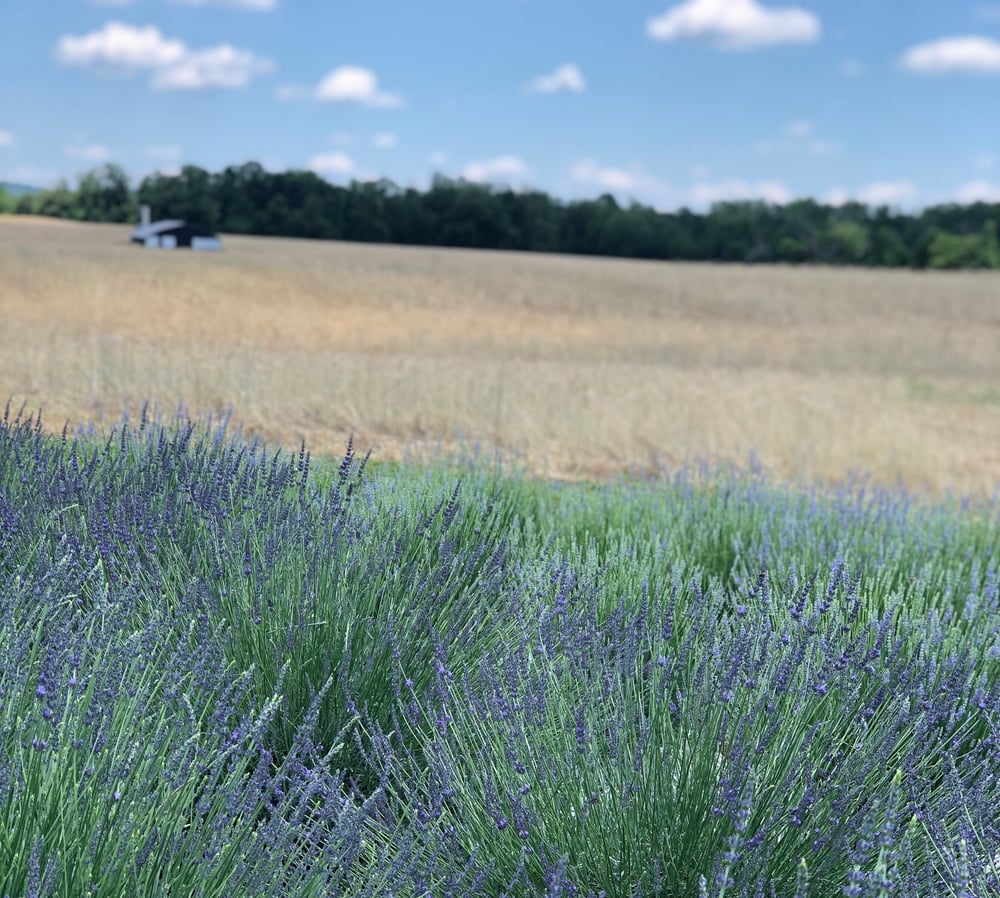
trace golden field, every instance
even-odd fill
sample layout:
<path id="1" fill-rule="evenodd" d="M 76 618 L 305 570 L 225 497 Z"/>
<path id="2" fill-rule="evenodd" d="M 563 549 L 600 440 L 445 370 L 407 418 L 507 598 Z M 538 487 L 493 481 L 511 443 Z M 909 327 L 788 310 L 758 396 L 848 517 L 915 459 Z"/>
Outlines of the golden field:
<path id="1" fill-rule="evenodd" d="M 704 458 L 744 463 L 751 451 L 777 478 L 829 483 L 856 472 L 922 489 L 988 494 L 1000 483 L 1000 273 L 956 273 L 680 264 L 225 236 L 222 254 L 150 251 L 127 244 L 130 228 L 0 216 L 0 398 L 43 411 L 49 428 L 92 418 L 107 424 L 148 397 L 167 413 L 182 402 L 192 414 L 231 409 L 246 431 L 296 447 L 303 437 L 313 453 L 341 453 L 350 432 L 379 459 L 398 458 L 412 444 L 476 442 L 516 455 L 532 471 L 551 477 L 603 476 L 617 471 Z"/>

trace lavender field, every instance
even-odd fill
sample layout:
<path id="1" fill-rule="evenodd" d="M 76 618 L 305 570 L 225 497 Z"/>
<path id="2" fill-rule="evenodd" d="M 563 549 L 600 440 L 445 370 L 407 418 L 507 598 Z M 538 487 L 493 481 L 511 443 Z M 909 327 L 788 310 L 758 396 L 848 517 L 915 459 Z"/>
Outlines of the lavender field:
<path id="1" fill-rule="evenodd" d="M 582 896 L 687 898 L 1000 895 L 1000 502 L 948 503 L 858 482 L 821 493 L 783 486 L 753 471 L 693 469 L 604 485 L 542 483 L 483 459 L 427 465 L 370 463 L 349 449 L 339 465 L 245 441 L 227 422 L 139 419 L 106 431 L 50 435 L 40 422 L 8 408 L 0 431 L 0 897 L 150 896 L 398 896 Z"/>

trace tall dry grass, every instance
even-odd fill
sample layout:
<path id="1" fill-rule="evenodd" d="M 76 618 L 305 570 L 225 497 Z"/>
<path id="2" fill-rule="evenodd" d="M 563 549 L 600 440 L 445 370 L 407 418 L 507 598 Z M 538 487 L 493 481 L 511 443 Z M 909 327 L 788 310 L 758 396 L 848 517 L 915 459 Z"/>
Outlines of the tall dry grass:
<path id="1" fill-rule="evenodd" d="M 227 237 L 223 254 L 148 251 L 128 245 L 126 227 L 0 219 L 0 394 L 45 410 L 50 426 L 88 418 L 112 418 L 149 397 L 168 410 L 181 401 L 194 413 L 231 408 L 249 431 L 294 445 L 304 437 L 315 451 L 340 451 L 350 431 L 381 458 L 398 457 L 414 440 L 477 441 L 517 453 L 531 469 L 549 476 L 603 475 L 618 469 L 698 458 L 745 460 L 751 451 L 780 477 L 831 482 L 859 470 L 918 488 L 984 493 L 1000 484 L 1000 275 L 676 264 L 255 238 Z"/>

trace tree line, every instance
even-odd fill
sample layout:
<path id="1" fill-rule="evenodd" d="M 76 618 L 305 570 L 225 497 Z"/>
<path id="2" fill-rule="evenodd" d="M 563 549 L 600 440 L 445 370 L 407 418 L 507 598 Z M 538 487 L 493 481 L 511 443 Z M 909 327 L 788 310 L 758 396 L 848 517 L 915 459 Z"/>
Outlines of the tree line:
<path id="1" fill-rule="evenodd" d="M 924 268 L 1000 269 L 999 203 L 950 204 L 931 207 L 912 215 L 853 202 L 834 207 L 804 198 L 781 206 L 759 201 L 719 202 L 703 215 L 685 208 L 664 213 L 634 201 L 624 206 L 608 193 L 591 200 L 562 202 L 537 189 L 521 191 L 435 176 L 429 189 L 401 188 L 386 179 L 336 186 L 310 171 L 267 172 L 259 163 L 251 162 L 214 173 L 188 164 L 176 175 L 153 174 L 144 178 L 134 190 L 122 168 L 109 164 L 82 176 L 75 190 L 62 181 L 56 188 L 13 198 L 0 191 L 0 212 L 46 215 L 95 222 L 136 222 L 140 205 L 150 205 L 154 218 L 178 218 L 198 227 L 223 233 L 578 254 L 663 260 L 806 263 Z"/>

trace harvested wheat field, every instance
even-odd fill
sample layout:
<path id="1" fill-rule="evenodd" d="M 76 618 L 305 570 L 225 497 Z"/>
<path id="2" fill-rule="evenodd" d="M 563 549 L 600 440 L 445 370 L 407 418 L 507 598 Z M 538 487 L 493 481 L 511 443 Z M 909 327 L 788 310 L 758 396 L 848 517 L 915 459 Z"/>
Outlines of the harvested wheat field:
<path id="1" fill-rule="evenodd" d="M 479 443 L 515 455 L 532 471 L 551 477 L 595 476 L 701 459 L 745 462 L 751 452 L 778 477 L 823 484 L 865 471 L 881 482 L 983 495 L 1000 484 L 1000 274 L 714 266 L 226 236 L 222 254 L 149 251 L 128 244 L 129 227 L 5 217 L 0 219 L 0 395 L 43 411 L 49 427 L 91 419 L 108 422 L 148 397 L 166 412 L 183 403 L 192 414 L 230 409 L 248 432 L 294 446 L 304 437 L 314 453 L 341 453 L 349 433 L 381 459 L 395 458 L 420 442 Z"/>

